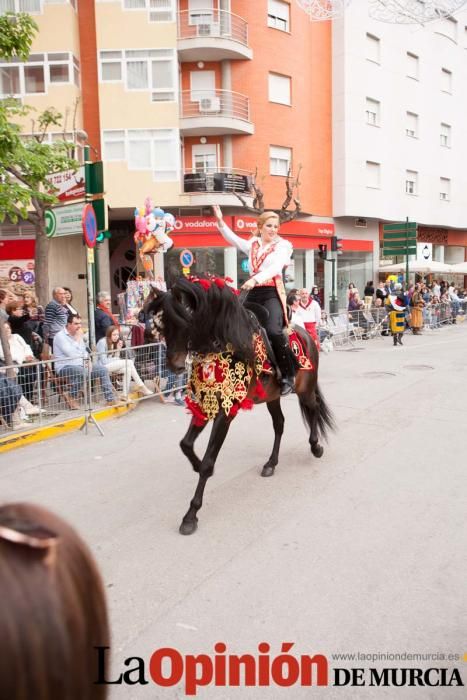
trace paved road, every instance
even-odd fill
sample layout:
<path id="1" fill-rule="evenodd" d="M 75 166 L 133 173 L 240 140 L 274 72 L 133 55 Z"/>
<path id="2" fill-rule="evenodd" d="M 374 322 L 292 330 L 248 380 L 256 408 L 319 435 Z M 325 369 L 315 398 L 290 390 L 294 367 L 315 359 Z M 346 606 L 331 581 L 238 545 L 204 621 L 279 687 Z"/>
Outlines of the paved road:
<path id="1" fill-rule="evenodd" d="M 273 442 L 265 407 L 240 415 L 233 425 L 208 488 L 198 532 L 189 538 L 178 535 L 178 525 L 193 493 L 195 478 L 177 445 L 187 422 L 183 409 L 150 401 L 129 416 L 104 424 L 105 436 L 76 434 L 0 456 L 0 486 L 3 500 L 29 499 L 47 505 L 67 517 L 89 541 L 99 561 L 108 590 L 113 632 L 113 675 L 119 674 L 128 655 L 148 659 L 153 650 L 163 646 L 175 647 L 183 653 L 212 653 L 215 642 L 224 641 L 230 654 L 256 653 L 259 641 L 271 644 L 271 659 L 280 653 L 280 642 L 295 641 L 294 654 L 324 653 L 332 666 L 373 667 L 371 661 L 333 662 L 331 653 L 467 652 L 465 515 L 467 511 L 465 441 L 467 378 L 467 324 L 415 337 L 407 336 L 403 348 L 393 348 L 390 338 L 367 341 L 362 351 L 332 353 L 321 360 L 321 386 L 340 424 L 321 461 L 311 457 L 295 397 L 285 399 L 286 428 L 280 466 L 271 480 L 257 476 Z M 437 700 L 465 697 L 465 688 L 223 688 L 200 689 L 198 697 L 219 700 L 241 698 L 432 698 Z M 162 690 L 151 683 L 145 686 L 112 686 L 111 699 L 172 699 L 185 697 L 182 686 Z M 458 662 L 464 680 L 467 684 L 467 662 Z M 393 661 L 382 666 L 409 666 L 415 664 Z"/>

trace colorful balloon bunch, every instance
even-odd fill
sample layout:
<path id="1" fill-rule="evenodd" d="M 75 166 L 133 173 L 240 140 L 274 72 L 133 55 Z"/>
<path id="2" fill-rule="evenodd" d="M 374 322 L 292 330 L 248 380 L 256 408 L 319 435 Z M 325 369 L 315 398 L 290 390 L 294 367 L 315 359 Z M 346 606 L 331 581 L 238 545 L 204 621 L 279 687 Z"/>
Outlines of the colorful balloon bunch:
<path id="1" fill-rule="evenodd" d="M 168 235 L 175 228 L 175 217 L 171 214 L 158 207 L 154 207 L 152 198 L 146 197 L 143 207 L 135 209 L 135 231 L 134 238 L 136 243 L 141 245 L 150 240 L 155 239 L 161 252 L 165 252 L 172 247 L 173 242 Z"/>

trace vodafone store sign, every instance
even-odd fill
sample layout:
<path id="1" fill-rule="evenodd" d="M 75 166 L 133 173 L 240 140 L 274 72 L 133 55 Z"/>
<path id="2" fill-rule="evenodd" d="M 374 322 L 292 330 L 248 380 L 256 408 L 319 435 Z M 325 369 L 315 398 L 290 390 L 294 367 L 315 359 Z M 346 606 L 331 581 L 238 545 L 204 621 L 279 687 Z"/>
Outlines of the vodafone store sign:
<path id="1" fill-rule="evenodd" d="M 187 234 L 188 233 L 198 233 L 202 234 L 211 233 L 218 233 L 216 217 L 212 216 L 201 217 L 193 216 L 183 216 L 176 219 L 173 233 Z M 295 220 L 282 224 L 281 231 L 285 234 L 294 234 L 299 235 L 325 237 L 334 235 L 334 223 L 324 223 L 301 221 Z M 244 234 L 248 235 L 256 231 L 257 223 L 256 217 L 242 216 L 232 216 L 226 215 L 224 218 L 225 223 L 234 231 L 239 234 Z"/>
<path id="2" fill-rule="evenodd" d="M 216 217 L 206 217 L 186 216 L 184 217 L 180 217 L 176 219 L 174 227 L 174 232 L 181 233 L 207 233 L 218 232 Z M 231 225 L 231 217 L 224 217 L 227 225 Z"/>

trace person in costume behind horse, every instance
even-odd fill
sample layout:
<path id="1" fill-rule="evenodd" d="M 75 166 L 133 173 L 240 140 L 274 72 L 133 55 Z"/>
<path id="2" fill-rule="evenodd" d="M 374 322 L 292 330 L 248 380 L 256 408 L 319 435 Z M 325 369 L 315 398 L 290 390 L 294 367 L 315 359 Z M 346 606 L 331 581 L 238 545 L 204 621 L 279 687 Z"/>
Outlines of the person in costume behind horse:
<path id="1" fill-rule="evenodd" d="M 301 313 L 305 323 L 305 328 L 311 336 L 319 348 L 319 343 L 317 329 L 319 323 L 321 319 L 321 308 L 319 304 L 308 292 L 307 288 L 303 288 L 299 290 Z"/>
<path id="2" fill-rule="evenodd" d="M 401 289 L 401 285 L 395 285 L 399 287 L 399 290 L 395 289 L 396 293 L 395 295 L 390 294 L 387 300 L 387 304 L 389 320 L 389 324 L 394 346 L 401 345 L 405 326 L 405 316 L 406 304 L 405 297 Z"/>
<path id="3" fill-rule="evenodd" d="M 282 271 L 290 262 L 293 249 L 292 244 L 279 236 L 280 220 L 276 213 L 269 211 L 260 214 L 257 223 L 257 233 L 248 240 L 243 239 L 235 234 L 225 223 L 219 205 L 214 205 L 213 211 L 217 221 L 218 229 L 226 241 L 235 246 L 248 256 L 250 277 L 241 288 L 248 292 L 247 301 L 260 305 L 266 309 L 268 313 L 265 329 L 271 342 L 282 377 L 281 394 L 286 395 L 293 391 L 296 368 L 295 358 L 290 348 L 284 329 L 288 324 L 286 306 L 286 298 L 282 275 Z"/>

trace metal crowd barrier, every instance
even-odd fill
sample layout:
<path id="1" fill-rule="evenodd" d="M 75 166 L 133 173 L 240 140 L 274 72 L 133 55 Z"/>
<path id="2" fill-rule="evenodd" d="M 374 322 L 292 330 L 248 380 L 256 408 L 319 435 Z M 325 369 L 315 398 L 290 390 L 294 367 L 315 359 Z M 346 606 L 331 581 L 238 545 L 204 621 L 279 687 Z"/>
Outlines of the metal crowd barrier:
<path id="1" fill-rule="evenodd" d="M 159 342 L 120 350 L 117 355 L 112 351 L 97 355 L 93 352 L 91 361 L 80 358 L 70 358 L 69 362 L 53 359 L 0 367 L 0 437 L 14 431 L 32 429 L 62 422 L 69 418 L 82 417 L 86 427 L 89 418 L 97 411 L 106 407 L 122 406 L 139 401 L 157 399 L 164 403 L 184 406 L 183 394 L 187 381 L 187 371 L 177 375 L 167 368 L 165 345 Z"/>
<path id="2" fill-rule="evenodd" d="M 373 307 L 369 309 L 364 309 L 353 311 L 342 311 L 337 314 L 329 314 L 325 323 L 319 327 L 320 342 L 326 339 L 331 341 L 333 349 L 347 349 L 351 347 L 361 346 L 363 341 L 390 335 L 387 309 L 383 307 Z M 467 300 L 460 300 L 427 305 L 422 309 L 423 323 L 423 328 L 427 330 L 435 330 L 440 329 L 444 326 L 463 322 L 467 314 Z M 406 308 L 406 330 L 410 330 L 410 323 L 411 307 Z"/>

